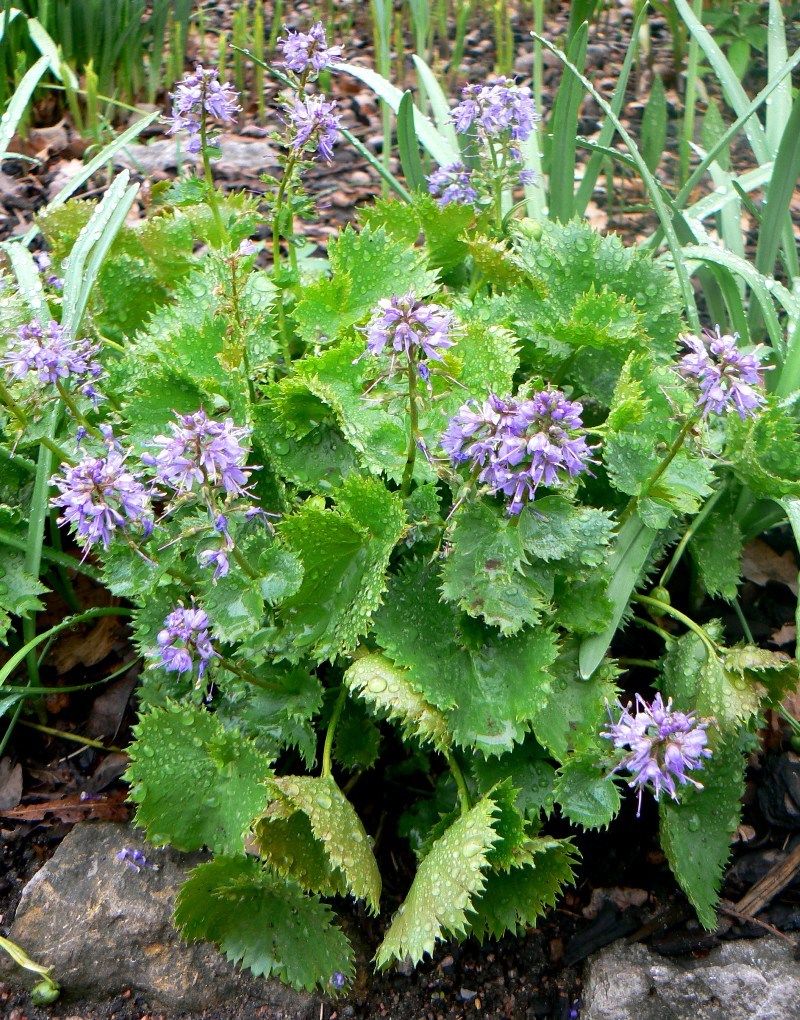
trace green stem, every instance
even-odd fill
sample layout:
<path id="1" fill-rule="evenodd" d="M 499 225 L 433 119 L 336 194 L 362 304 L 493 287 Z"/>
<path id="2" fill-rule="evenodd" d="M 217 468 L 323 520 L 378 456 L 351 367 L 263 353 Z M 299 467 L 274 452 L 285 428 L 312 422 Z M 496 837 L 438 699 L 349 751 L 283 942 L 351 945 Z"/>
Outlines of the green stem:
<path id="1" fill-rule="evenodd" d="M 0 947 L 13 959 L 16 964 L 24 969 L 41 976 L 51 996 L 47 1001 L 53 1002 L 60 993 L 60 986 L 51 976 L 52 968 L 47 968 L 31 959 L 19 945 L 4 937 L 0 937 Z"/>
<path id="2" fill-rule="evenodd" d="M 672 557 L 662 573 L 658 586 L 666 587 L 678 563 L 682 557 L 690 541 L 716 504 L 725 489 L 725 485 L 721 485 L 706 502 L 702 509 L 693 519 L 674 551 Z"/>
<path id="3" fill-rule="evenodd" d="M 98 428 L 92 425 L 83 414 L 72 396 L 60 380 L 56 384 L 59 395 L 75 421 L 96 439 L 105 444 L 105 438 Z"/>
<path id="4" fill-rule="evenodd" d="M 0 398 L 9 410 L 18 421 L 23 429 L 27 428 L 28 422 L 27 416 L 19 403 L 14 398 L 3 381 L 0 378 Z"/>
<path id="5" fill-rule="evenodd" d="M 347 687 L 342 685 L 333 709 L 326 733 L 322 757 L 322 764 L 321 775 L 326 777 L 331 775 L 331 764 L 333 744 L 336 730 L 344 708 L 347 698 Z"/>
<path id="6" fill-rule="evenodd" d="M 101 573 L 86 563 L 68 554 L 44 546 L 41 551 L 42 558 L 62 567 L 74 570 L 97 581 L 101 581 Z M 25 552 L 28 544 L 26 540 L 0 527 L 0 545 L 5 545 Z"/>
<path id="7" fill-rule="evenodd" d="M 678 621 L 682 623 L 700 639 L 711 654 L 716 655 L 716 646 L 702 627 L 680 611 L 668 604 L 641 594 L 633 594 L 632 600 L 664 614 L 671 616 Z"/>
<path id="8" fill-rule="evenodd" d="M 620 516 L 619 521 L 620 527 L 633 514 L 642 498 L 647 497 L 654 486 L 661 478 L 680 450 L 687 436 L 698 420 L 696 416 L 690 418 L 685 422 L 667 453 L 665 457 L 644 484 L 642 492 L 632 498 Z"/>
<path id="9" fill-rule="evenodd" d="M 232 556 L 239 567 L 252 579 L 258 579 L 260 576 L 258 572 L 250 565 L 244 556 L 236 546 L 234 546 L 231 551 Z"/>
<path id="10" fill-rule="evenodd" d="M 217 234 L 217 243 L 215 247 L 219 247 L 228 235 L 220 212 L 217 193 L 214 182 L 207 142 L 207 117 L 204 107 L 203 109 L 200 128 L 203 169 L 207 195 L 207 202 L 213 218 Z"/>
<path id="11" fill-rule="evenodd" d="M 415 463 L 419 430 L 417 399 L 417 375 L 416 360 L 410 352 L 407 370 L 409 402 L 409 438 L 406 461 L 403 473 L 400 492 L 403 497 L 407 497 L 410 493 Z"/>
<path id="12" fill-rule="evenodd" d="M 621 657 L 617 659 L 618 665 L 629 667 L 638 667 L 658 670 L 660 667 L 660 663 L 656 660 L 631 657 Z"/>
<path id="13" fill-rule="evenodd" d="M 257 677 L 253 674 L 225 656 L 219 656 L 217 661 L 226 669 L 244 681 L 264 690 L 271 691 L 276 690 L 276 685 L 268 682 Z"/>
<path id="14" fill-rule="evenodd" d="M 744 634 L 747 640 L 751 645 L 755 643 L 753 635 L 748 622 L 743 612 L 738 597 L 733 602 L 734 609 L 741 626 Z"/>
<path id="15" fill-rule="evenodd" d="M 471 808 L 471 803 L 468 788 L 462 771 L 456 760 L 450 751 L 443 751 L 443 753 L 456 785 L 459 801 L 462 816 L 467 813 Z"/>
<path id="16" fill-rule="evenodd" d="M 71 616 L 54 626 L 30 639 L 7 660 L 0 670 L 0 686 L 2 686 L 20 663 L 27 657 L 33 654 L 34 650 L 37 646 L 51 637 L 67 629 L 100 617 L 111 616 L 130 616 L 132 611 L 123 607 L 110 607 L 93 608 L 75 616 Z M 33 576 L 38 576 L 38 572 Z"/>
<path id="17" fill-rule="evenodd" d="M 105 751 L 111 751 L 117 753 L 126 753 L 124 749 L 113 745 L 106 745 L 99 741 L 78 734 L 74 734 L 51 727 L 25 720 L 20 720 L 20 725 L 66 741 L 75 743 Z"/>

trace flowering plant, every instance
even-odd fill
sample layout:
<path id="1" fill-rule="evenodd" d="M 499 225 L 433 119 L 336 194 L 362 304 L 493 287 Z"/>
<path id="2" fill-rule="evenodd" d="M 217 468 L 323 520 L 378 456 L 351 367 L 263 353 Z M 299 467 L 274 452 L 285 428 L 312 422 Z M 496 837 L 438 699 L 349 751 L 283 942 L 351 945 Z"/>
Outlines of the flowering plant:
<path id="1" fill-rule="evenodd" d="M 173 130 L 188 132 L 204 169 L 164 191 L 158 211 L 136 227 L 122 225 L 132 197 L 124 174 L 97 207 L 77 201 L 39 217 L 62 291 L 19 256 L 20 287 L 3 289 L 3 468 L 1 627 L 41 609 L 39 564 L 24 551 L 37 533 L 44 580 L 64 587 L 64 566 L 88 572 L 132 608 L 131 629 L 145 664 L 128 779 L 139 822 L 153 843 L 214 854 L 192 872 L 178 898 L 175 920 L 188 939 L 209 939 L 255 972 L 335 993 L 353 979 L 353 953 L 326 900 L 347 893 L 374 913 L 380 908 L 381 876 L 371 840 L 379 817 L 355 784 L 379 764 L 395 783 L 413 767 L 431 779 L 432 796 L 407 807 L 402 823 L 419 861 L 415 879 L 376 953 L 377 965 L 425 956 L 445 937 L 495 937 L 531 926 L 575 874 L 577 843 L 546 830 L 553 812 L 582 828 L 607 827 L 619 810 L 624 780 L 658 803 L 664 852 L 704 925 L 714 927 L 717 892 L 739 811 L 747 734 L 797 679 L 794 661 L 691 618 L 669 599 L 671 575 L 687 561 L 708 599 L 736 604 L 743 543 L 763 528 L 765 500 L 795 515 L 800 483 L 795 403 L 780 387 L 780 358 L 730 333 L 688 333 L 673 270 L 581 224 L 490 217 L 452 166 L 448 188 L 415 189 L 406 204 L 379 199 L 328 246 L 326 273 L 304 266 L 293 224 L 312 207 L 302 184 L 311 157 L 328 158 L 341 126 L 331 100 L 307 90 L 340 56 L 319 27 L 284 38 L 283 171 L 268 202 L 272 266 L 256 265 L 259 212 L 252 197 L 213 191 L 208 117 L 227 122 L 238 109 L 234 92 L 202 67 L 176 88 Z M 527 91 L 505 81 L 467 89 L 453 116 L 502 188 L 517 185 L 519 145 L 535 127 Z M 657 647 L 634 708 L 620 701 L 642 660 L 626 658 L 622 623 L 656 633 Z M 80 561 L 42 543 L 49 507 L 80 548 Z M 397 729 L 408 755 L 400 767 L 389 735 Z"/>

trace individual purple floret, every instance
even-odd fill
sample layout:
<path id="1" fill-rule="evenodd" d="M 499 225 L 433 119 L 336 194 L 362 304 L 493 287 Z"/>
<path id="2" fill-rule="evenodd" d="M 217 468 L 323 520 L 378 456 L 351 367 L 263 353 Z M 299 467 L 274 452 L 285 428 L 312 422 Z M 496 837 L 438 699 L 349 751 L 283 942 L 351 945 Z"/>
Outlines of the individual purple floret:
<path id="1" fill-rule="evenodd" d="M 198 562 L 200 566 L 205 567 L 214 566 L 214 571 L 212 579 L 214 582 L 228 574 L 229 570 L 229 560 L 226 548 L 221 547 L 216 549 L 210 549 L 200 552 L 198 556 Z"/>
<path id="2" fill-rule="evenodd" d="M 341 57 L 341 48 L 337 46 L 328 47 L 325 29 L 321 22 L 316 22 L 307 33 L 298 32 L 287 29 L 286 38 L 279 39 L 277 44 L 283 53 L 285 67 L 298 74 L 309 72 L 319 72 L 329 67 Z"/>
<path id="3" fill-rule="evenodd" d="M 591 450 L 583 434 L 582 405 L 567 399 L 559 390 L 544 390 L 527 399 L 500 398 L 493 394 L 480 406 L 475 400 L 463 405 L 449 423 L 439 443 L 455 464 L 470 463 L 480 482 L 489 486 L 490 493 L 501 493 L 509 497 L 508 514 L 519 514 L 525 503 L 533 499 L 539 486 L 554 487 L 586 471 L 591 460 Z"/>
<path id="4" fill-rule="evenodd" d="M 714 331 L 704 330 L 702 338 L 695 335 L 688 335 L 681 338 L 690 351 L 681 358 L 678 370 L 683 377 L 697 379 L 699 383 L 698 407 L 705 418 L 710 414 L 720 415 L 733 408 L 742 420 L 755 414 L 765 401 L 763 393 L 757 391 L 763 384 L 762 369 L 759 362 L 758 353 L 760 346 L 750 353 L 741 352 L 737 346 L 738 335 L 722 334 L 718 325 Z"/>
<path id="5" fill-rule="evenodd" d="M 337 990 L 341 990 L 346 985 L 346 976 L 341 972 L 336 971 L 332 974 L 329 980 L 330 985 Z"/>
<path id="6" fill-rule="evenodd" d="M 684 713 L 673 709 L 671 698 L 665 706 L 659 692 L 650 705 L 637 693 L 635 711 L 631 711 L 631 703 L 625 706 L 618 702 L 621 713 L 618 722 L 612 720 L 608 730 L 600 735 L 612 741 L 615 749 L 627 752 L 614 770 L 626 769 L 631 775 L 629 785 L 639 790 L 637 817 L 641 810 L 642 792 L 649 787 L 658 801 L 663 790 L 677 800 L 677 784 L 684 785 L 690 783 L 700 790 L 703 785 L 685 773 L 703 768 L 703 759 L 712 756 L 707 746 L 707 728 L 710 722 L 697 719 L 694 713 Z"/>
<path id="7" fill-rule="evenodd" d="M 517 85 L 511 78 L 501 77 L 484 84 L 468 84 L 462 90 L 462 101 L 453 109 L 452 118 L 458 132 L 465 133 L 475 126 L 478 136 L 484 140 L 493 140 L 507 132 L 510 139 L 516 142 L 523 142 L 529 138 L 538 119 L 532 94 L 529 88 Z"/>
<path id="8" fill-rule="evenodd" d="M 61 473 L 51 480 L 61 493 L 52 499 L 52 505 L 64 509 L 58 523 L 71 526 L 79 543 L 87 549 L 99 542 L 104 548 L 108 546 L 115 531 L 128 525 L 139 524 L 147 536 L 152 528 L 148 493 L 145 488 L 126 467 L 124 456 L 116 450 L 111 449 L 102 457 L 86 457 L 75 465 L 62 464 Z"/>
<path id="9" fill-rule="evenodd" d="M 54 274 L 49 272 L 52 266 L 52 262 L 49 254 L 44 251 L 34 252 L 33 259 L 38 269 L 44 278 L 45 284 L 57 290 L 63 290 L 63 279 Z"/>
<path id="10" fill-rule="evenodd" d="M 235 124 L 239 112 L 238 95 L 230 83 L 219 83 L 217 69 L 206 69 L 197 64 L 194 74 L 188 75 L 176 85 L 175 92 L 169 94 L 173 104 L 169 134 L 184 131 L 188 132 L 187 152 L 194 154 L 199 153 L 202 145 L 201 126 L 204 113 L 225 124 Z M 215 140 L 207 139 L 208 144 L 215 144 Z"/>
<path id="11" fill-rule="evenodd" d="M 36 320 L 19 327 L 5 354 L 0 359 L 10 379 L 21 379 L 33 372 L 41 384 L 54 384 L 68 380 L 77 383 L 85 395 L 96 401 L 98 397 L 93 385 L 103 374 L 102 366 L 96 359 L 100 347 L 87 339 L 76 339 L 70 336 L 65 328 L 53 321 L 43 325 Z"/>
<path id="12" fill-rule="evenodd" d="M 154 870 L 158 870 L 158 865 L 151 862 L 147 859 L 143 852 L 137 849 L 129 848 L 125 847 L 115 854 L 116 859 L 138 873 L 144 868 Z"/>
<path id="13" fill-rule="evenodd" d="M 295 99 L 288 109 L 288 122 L 295 133 L 290 144 L 296 151 L 317 152 L 327 163 L 333 160 L 333 148 L 337 140 L 339 129 L 339 118 L 336 112 L 337 106 L 335 101 L 329 101 L 320 96 L 308 96 L 301 100 Z"/>
<path id="14" fill-rule="evenodd" d="M 438 361 L 442 361 L 441 352 L 454 344 L 450 336 L 455 324 L 453 313 L 444 306 L 432 303 L 427 304 L 418 300 L 412 291 L 404 295 L 381 300 L 366 328 L 367 352 L 380 356 L 388 346 L 395 352 L 403 352 L 417 362 L 420 375 L 424 378 L 428 378 L 427 366 L 420 360 L 423 356 Z"/>
<path id="15" fill-rule="evenodd" d="M 157 479 L 179 493 L 185 493 L 204 485 L 221 486 L 227 494 L 244 495 L 251 470 L 244 467 L 249 450 L 242 443 L 251 433 L 250 429 L 236 426 L 230 417 L 221 422 L 209 418 L 203 409 L 193 414 L 177 415 L 177 423 L 170 423 L 171 436 L 159 435 L 154 438 L 153 445 L 161 448 L 156 455 L 145 454 L 141 457 L 144 464 L 155 468 Z"/>
<path id="16" fill-rule="evenodd" d="M 451 203 L 466 204 L 472 204 L 477 201 L 478 194 L 472 182 L 472 175 L 462 162 L 456 162 L 447 166 L 442 167 L 427 176 L 428 189 L 429 193 L 438 199 L 438 205 L 443 207 Z"/>
<path id="17" fill-rule="evenodd" d="M 158 653 L 161 666 L 168 672 L 186 673 L 192 672 L 197 662 L 198 679 L 203 676 L 210 662 L 217 654 L 214 650 L 209 637 L 209 620 L 205 611 L 193 606 L 189 608 L 179 605 L 165 619 L 163 628 L 157 635 Z"/>

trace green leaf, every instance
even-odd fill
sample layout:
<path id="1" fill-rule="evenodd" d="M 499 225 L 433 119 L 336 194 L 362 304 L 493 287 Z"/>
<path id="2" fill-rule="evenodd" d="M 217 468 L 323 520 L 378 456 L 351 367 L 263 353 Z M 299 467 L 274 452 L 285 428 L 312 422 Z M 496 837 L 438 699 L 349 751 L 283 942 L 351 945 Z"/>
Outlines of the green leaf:
<path id="1" fill-rule="evenodd" d="M 44 609 L 44 605 L 39 597 L 49 591 L 40 581 L 25 570 L 25 554 L 0 544 L 0 643 L 5 644 L 5 639 L 12 624 L 12 617 L 27 617 Z"/>
<path id="2" fill-rule="evenodd" d="M 485 500 L 477 500 L 466 507 L 457 515 L 448 556 L 444 564 L 442 590 L 444 597 L 475 617 L 481 617 L 489 624 L 498 627 L 504 635 L 513 635 L 526 625 L 534 626 L 540 622 L 549 602 L 544 592 L 525 569 L 528 563 L 518 521 L 509 519 L 502 509 Z"/>
<path id="3" fill-rule="evenodd" d="M 750 719 L 757 713 L 766 689 L 762 682 L 761 669 L 752 669 L 761 660 L 765 668 L 765 679 L 772 679 L 768 674 L 776 668 L 780 674 L 789 663 L 783 657 L 759 659 L 758 653 L 768 658 L 771 654 L 758 649 L 751 650 L 746 646 L 716 654 L 707 648 L 698 635 L 690 632 L 672 642 L 663 663 L 662 688 L 664 694 L 674 699 L 678 707 L 685 711 L 696 711 L 699 717 L 713 719 L 723 734 L 735 734 L 742 723 Z M 714 638 L 719 635 L 719 625 L 707 624 L 706 628 Z M 787 673 L 785 679 L 790 682 L 792 673 Z"/>
<path id="4" fill-rule="evenodd" d="M 800 427 L 792 404 L 777 401 L 771 396 L 767 405 L 759 415 L 742 422 L 734 414 L 728 417 L 729 446 L 726 452 L 739 479 L 745 483 L 756 496 L 767 499 L 800 495 Z"/>
<path id="5" fill-rule="evenodd" d="M 333 751 L 333 758 L 341 767 L 349 771 L 362 771 L 372 768 L 377 762 L 381 748 L 381 733 L 378 727 L 370 717 L 366 705 L 360 701 L 350 701 L 337 727 Z"/>
<path id="6" fill-rule="evenodd" d="M 666 798 L 660 803 L 660 839 L 672 871 L 697 912 L 701 924 L 710 931 L 717 927 L 716 906 L 726 863 L 730 855 L 730 843 L 740 821 L 741 800 L 744 790 L 744 759 L 735 744 L 716 747 L 712 758 L 706 761 L 703 772 L 703 789 L 682 786 L 679 803 Z"/>
<path id="7" fill-rule="evenodd" d="M 316 986 L 328 992 L 331 975 L 340 971 L 350 980 L 354 973 L 352 950 L 346 937 L 333 922 L 331 909 L 314 897 L 305 895 L 298 886 L 269 872 L 253 857 L 230 858 L 219 857 L 195 867 L 179 892 L 175 909 L 175 923 L 187 941 L 209 940 L 215 943 L 231 962 L 250 969 L 256 976 L 275 977 L 299 989 L 311 990 Z"/>
<path id="8" fill-rule="evenodd" d="M 663 81 L 660 75 L 656 73 L 653 78 L 649 96 L 643 113 L 641 127 L 641 148 L 642 156 L 649 170 L 654 173 L 660 162 L 666 146 L 667 120 L 667 107 L 666 96 Z"/>
<path id="9" fill-rule="evenodd" d="M 495 632 L 439 601 L 437 572 L 419 561 L 411 564 L 392 582 L 386 603 L 374 621 L 376 638 L 394 664 L 409 669 L 411 682 L 427 700 L 443 712 L 456 742 L 464 747 L 476 747 L 486 755 L 503 753 L 522 739 L 528 723 L 542 707 L 550 689 L 549 667 L 557 653 L 555 636 L 544 626 L 507 638 L 499 638 Z M 429 634 L 431 641 L 420 639 Z"/>
<path id="10" fill-rule="evenodd" d="M 329 245 L 328 254 L 332 275 L 330 279 L 317 280 L 303 288 L 302 296 L 294 311 L 294 319 L 301 338 L 308 342 L 329 342 L 334 340 L 346 329 L 366 319 L 381 299 L 413 290 L 420 295 L 429 294 L 435 283 L 435 275 L 426 269 L 424 253 L 392 239 L 381 229 L 376 230 L 366 227 L 359 233 L 348 227 Z"/>
<path id="11" fill-rule="evenodd" d="M 498 809 L 490 797 L 484 797 L 469 811 L 457 819 L 433 844 L 420 865 L 406 899 L 395 915 L 375 958 L 378 967 L 384 968 L 393 960 L 410 959 L 413 965 L 434 950 L 436 942 L 449 936 L 462 937 L 470 929 L 467 914 L 475 898 L 485 889 L 490 852 L 498 838 L 494 825 Z"/>
<path id="12" fill-rule="evenodd" d="M 607 548 L 612 538 L 613 522 L 610 514 L 606 511 L 590 507 L 573 505 L 563 497 L 554 495 L 539 499 L 525 507 L 519 518 L 519 528 L 524 547 L 531 560 L 536 559 L 544 561 L 567 561 L 589 567 L 597 567 L 607 560 Z"/>
<path id="13" fill-rule="evenodd" d="M 595 763 L 596 754 L 587 756 L 575 755 L 568 757 L 560 769 L 555 788 L 555 799 L 564 815 L 571 821 L 587 829 L 599 829 L 608 826 L 620 809 L 620 794 L 613 776 Z"/>
<path id="14" fill-rule="evenodd" d="M 131 797 L 137 805 L 136 823 L 144 828 L 150 841 L 156 845 L 171 844 L 180 850 L 191 851 L 206 847 L 218 853 L 235 853 L 244 851 L 244 835 L 253 820 L 263 811 L 269 796 L 266 781 L 271 774 L 269 759 L 235 730 L 226 730 L 216 718 L 201 708 L 173 703 L 145 713 L 134 728 L 135 740 L 130 749 L 131 763 L 125 777 L 131 785 Z"/>
<path id="15" fill-rule="evenodd" d="M 360 696 L 381 716 L 400 723 L 406 737 L 412 737 L 423 743 L 430 743 L 439 750 L 448 746 L 450 739 L 446 719 L 440 712 L 425 700 L 413 686 L 408 672 L 397 667 L 383 655 L 371 654 L 359 658 L 345 671 L 344 680 L 351 692 Z"/>
<path id="16" fill-rule="evenodd" d="M 554 907 L 564 887 L 574 882 L 575 848 L 567 841 L 543 837 L 528 841 L 525 854 L 519 865 L 503 872 L 492 872 L 488 877 L 485 890 L 472 906 L 475 916 L 469 918 L 470 932 L 482 941 L 488 937 L 499 938 L 507 933 L 523 935 L 528 929 L 535 927 L 538 920 L 550 908 Z"/>
<path id="17" fill-rule="evenodd" d="M 282 522 L 279 531 L 282 538 L 301 561 L 304 570 L 302 582 L 297 592 L 284 600 L 278 610 L 277 647 L 288 658 L 294 660 L 305 654 L 313 655 L 320 662 L 351 650 L 368 628 L 371 616 L 380 604 L 386 582 L 385 573 L 391 551 L 403 532 L 405 517 L 399 497 L 389 491 L 377 480 L 352 476 L 338 491 L 338 507 L 325 510 L 310 500 Z"/>
<path id="18" fill-rule="evenodd" d="M 593 672 L 589 679 L 583 679 L 578 670 L 577 650 L 574 643 L 565 648 L 551 667 L 554 680 L 549 698 L 533 720 L 533 729 L 537 739 L 560 762 L 566 761 L 571 753 L 596 740 L 596 736 L 607 719 L 607 705 L 614 703 L 620 693 L 615 681 L 619 671 L 608 661 Z"/>
<path id="19" fill-rule="evenodd" d="M 553 805 L 553 788 L 555 777 L 555 769 L 548 759 L 547 753 L 529 733 L 523 743 L 498 758 L 485 759 L 476 754 L 471 763 L 471 768 L 481 793 L 488 793 L 507 778 L 516 790 L 516 806 L 529 820 L 538 821 L 542 811 L 551 812 Z"/>
<path id="20" fill-rule="evenodd" d="M 321 843 L 333 870 L 341 873 L 347 888 L 355 898 L 364 900 L 373 913 L 378 913 L 381 888 L 381 878 L 367 835 L 358 816 L 331 776 L 287 776 L 273 780 L 272 787 L 282 803 L 277 806 L 277 817 L 286 817 L 291 812 L 300 812 L 307 817 L 313 837 Z M 269 847 L 269 824 L 262 832 L 262 846 Z M 265 820 L 270 818 L 271 807 L 266 811 Z"/>
<path id="21" fill-rule="evenodd" d="M 689 550 L 698 570 L 701 581 L 707 593 L 713 597 L 719 596 L 729 601 L 735 599 L 740 581 L 743 549 L 743 535 L 734 514 L 737 494 L 733 491 L 730 495 L 724 494 L 722 499 L 701 523 L 695 532 L 689 545 Z"/>

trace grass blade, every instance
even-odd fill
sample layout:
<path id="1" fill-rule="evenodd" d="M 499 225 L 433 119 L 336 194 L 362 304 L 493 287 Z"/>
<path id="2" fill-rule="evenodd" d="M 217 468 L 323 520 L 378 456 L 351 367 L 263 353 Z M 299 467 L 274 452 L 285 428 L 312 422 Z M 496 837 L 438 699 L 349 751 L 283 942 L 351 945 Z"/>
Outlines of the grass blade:
<path id="1" fill-rule="evenodd" d="M 406 90 L 401 100 L 397 115 L 397 140 L 400 159 L 405 179 L 412 191 L 427 191 L 427 186 L 419 152 L 419 145 L 414 128 L 413 103 L 411 92 Z"/>
<path id="2" fill-rule="evenodd" d="M 583 97 L 580 80 L 564 72 L 556 97 L 550 124 L 552 137 L 547 164 L 549 179 L 549 215 L 553 219 L 566 223 L 574 214 L 574 191 L 577 127 L 579 106 Z M 567 58 L 579 72 L 583 71 L 588 41 L 588 23 L 584 22 L 577 30 L 572 39 Z"/>
<path id="3" fill-rule="evenodd" d="M 49 57 L 42 56 L 29 69 L 23 77 L 0 120 L 0 160 L 4 157 L 20 122 L 27 110 L 33 93 L 43 76 L 50 66 Z"/>
<path id="4" fill-rule="evenodd" d="M 766 131 L 767 143 L 773 155 L 777 153 L 785 127 L 789 119 L 792 105 L 792 94 L 790 80 L 783 79 L 766 108 Z M 774 79 L 780 68 L 788 59 L 786 31 L 780 0 L 770 0 L 769 7 L 767 44 L 768 78 L 770 82 Z"/>
<path id="5" fill-rule="evenodd" d="M 780 245 L 785 222 L 790 213 L 790 205 L 800 174 L 800 95 L 795 100 L 778 148 L 771 177 L 762 211 L 762 220 L 758 239 L 755 263 L 756 269 L 764 275 L 772 275 Z"/>
<path id="6" fill-rule="evenodd" d="M 447 97 L 434 73 L 426 62 L 418 54 L 413 54 L 412 58 L 421 84 L 423 85 L 429 101 L 435 124 L 440 134 L 449 141 L 454 149 L 458 150 L 458 141 L 455 128 L 452 122 L 450 106 Z"/>

